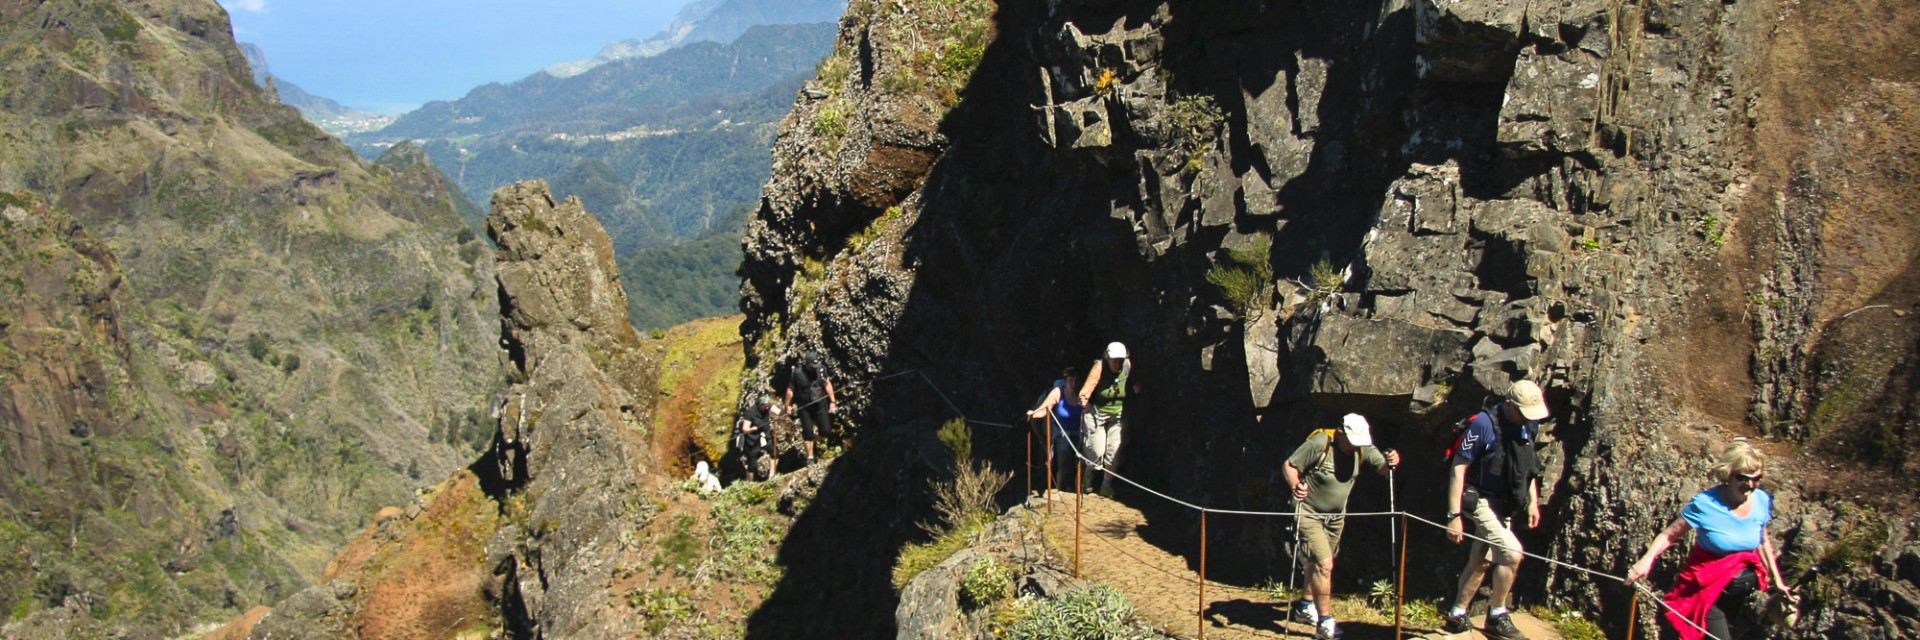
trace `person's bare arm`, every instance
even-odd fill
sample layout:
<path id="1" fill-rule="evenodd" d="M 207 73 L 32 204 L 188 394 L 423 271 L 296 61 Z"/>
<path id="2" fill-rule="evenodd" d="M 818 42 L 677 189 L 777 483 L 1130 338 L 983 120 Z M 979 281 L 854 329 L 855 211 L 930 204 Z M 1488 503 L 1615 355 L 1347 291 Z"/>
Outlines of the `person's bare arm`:
<path id="1" fill-rule="evenodd" d="M 1078 394 L 1082 406 L 1086 406 L 1090 402 L 1091 396 L 1101 377 L 1103 370 L 1104 360 L 1096 360 L 1090 368 L 1087 376 Z"/>
<path id="2" fill-rule="evenodd" d="M 1634 563 L 1627 573 L 1625 582 L 1630 585 L 1650 574 L 1653 564 L 1661 554 L 1685 536 L 1693 527 L 1682 518 L 1677 518 L 1650 542 L 1647 549 L 1640 559 Z"/>
<path id="3" fill-rule="evenodd" d="M 1027 413 L 1028 420 L 1037 420 L 1046 417 L 1056 404 L 1061 401 L 1061 388 L 1057 386 L 1050 389 L 1047 395 L 1043 400 L 1040 405 Z"/>
<path id="4" fill-rule="evenodd" d="M 1452 464 L 1449 476 L 1447 506 L 1448 522 L 1446 523 L 1449 541 L 1456 544 L 1460 543 L 1464 537 L 1464 521 L 1465 516 L 1462 512 L 1462 505 L 1466 473 L 1469 463 L 1456 459 Z"/>
<path id="5" fill-rule="evenodd" d="M 1309 488 L 1301 477 L 1301 472 L 1289 459 L 1283 462 L 1283 473 L 1290 488 L 1290 492 L 1296 502 L 1304 501 L 1307 497 Z"/>

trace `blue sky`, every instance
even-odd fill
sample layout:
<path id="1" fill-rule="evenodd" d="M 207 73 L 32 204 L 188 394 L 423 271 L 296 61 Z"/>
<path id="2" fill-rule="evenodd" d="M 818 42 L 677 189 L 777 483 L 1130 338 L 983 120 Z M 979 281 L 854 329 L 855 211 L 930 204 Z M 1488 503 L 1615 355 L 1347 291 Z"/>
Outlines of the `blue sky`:
<path id="1" fill-rule="evenodd" d="M 266 52 L 272 73 L 312 93 L 365 111 L 398 114 L 430 101 L 458 98 L 483 83 L 514 81 L 555 63 L 592 57 L 603 46 L 623 39 L 650 37 L 668 22 L 688 0 L 218 0 L 229 11 L 238 41 L 254 43 Z"/>

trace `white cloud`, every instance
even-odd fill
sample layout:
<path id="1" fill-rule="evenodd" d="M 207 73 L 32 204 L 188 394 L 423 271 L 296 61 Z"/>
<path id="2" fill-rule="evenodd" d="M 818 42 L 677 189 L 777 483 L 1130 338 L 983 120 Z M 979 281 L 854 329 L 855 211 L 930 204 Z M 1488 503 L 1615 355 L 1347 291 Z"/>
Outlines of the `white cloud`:
<path id="1" fill-rule="evenodd" d="M 267 0 L 222 0 L 221 4 L 225 5 L 230 9 L 256 13 L 263 12 L 267 9 Z"/>

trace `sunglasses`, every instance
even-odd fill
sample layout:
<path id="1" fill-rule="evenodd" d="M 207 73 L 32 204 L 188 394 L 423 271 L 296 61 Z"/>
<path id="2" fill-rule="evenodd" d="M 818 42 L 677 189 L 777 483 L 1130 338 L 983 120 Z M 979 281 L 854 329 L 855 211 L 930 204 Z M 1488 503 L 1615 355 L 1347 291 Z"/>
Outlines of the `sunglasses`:
<path id="1" fill-rule="evenodd" d="M 1762 480 L 1765 474 L 1759 473 L 1751 474 L 1735 473 L 1734 478 L 1742 480 L 1749 484 L 1758 485 Z"/>

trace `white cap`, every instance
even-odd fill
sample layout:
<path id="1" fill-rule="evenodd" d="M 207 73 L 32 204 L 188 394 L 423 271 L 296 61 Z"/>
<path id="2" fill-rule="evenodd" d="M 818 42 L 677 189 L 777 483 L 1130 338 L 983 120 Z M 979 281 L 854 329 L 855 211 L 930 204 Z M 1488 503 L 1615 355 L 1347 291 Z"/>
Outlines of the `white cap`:
<path id="1" fill-rule="evenodd" d="M 1106 348 L 1106 357 L 1113 359 L 1123 359 L 1128 357 L 1127 351 L 1124 345 L 1119 342 L 1110 342 Z"/>
<path id="2" fill-rule="evenodd" d="M 1350 413 L 1343 416 L 1343 430 L 1346 434 L 1350 443 L 1356 447 L 1367 447 L 1372 445 L 1373 441 L 1370 434 L 1370 427 L 1365 418 L 1357 414 Z"/>

